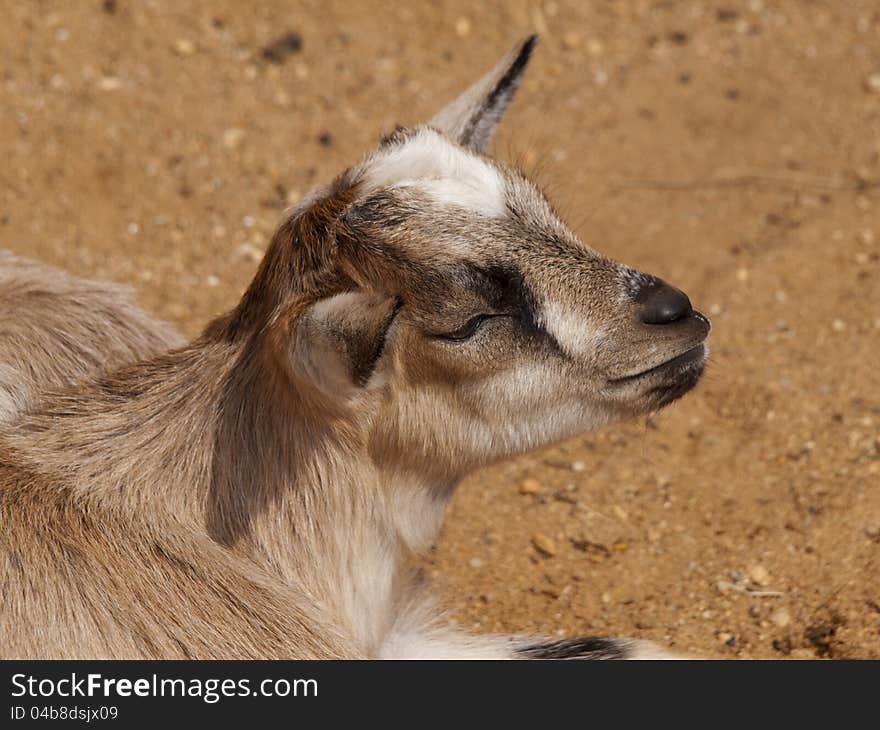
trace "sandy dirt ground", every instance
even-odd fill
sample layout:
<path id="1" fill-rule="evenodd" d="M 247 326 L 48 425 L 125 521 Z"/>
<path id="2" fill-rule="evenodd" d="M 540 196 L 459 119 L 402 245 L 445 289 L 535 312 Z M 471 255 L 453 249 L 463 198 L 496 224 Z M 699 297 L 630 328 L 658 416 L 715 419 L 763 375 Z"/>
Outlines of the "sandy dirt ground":
<path id="1" fill-rule="evenodd" d="M 3 0 L 0 35 L 0 246 L 85 275 L 130 283 L 146 307 L 195 335 L 209 318 L 229 308 L 245 288 L 284 206 L 358 158 L 395 124 L 421 121 L 488 67 L 518 38 L 537 28 L 543 39 L 494 151 L 531 169 L 583 240 L 614 257 L 677 284 L 713 319 L 712 364 L 700 388 L 670 409 L 637 422 L 618 425 L 484 470 L 462 485 L 427 568 L 457 624 L 479 631 L 630 636 L 651 639 L 682 652 L 710 658 L 880 657 L 880 48 L 880 5 L 874 0 L 594 0 L 590 2 L 417 3 L 78 0 L 61 2 Z"/>

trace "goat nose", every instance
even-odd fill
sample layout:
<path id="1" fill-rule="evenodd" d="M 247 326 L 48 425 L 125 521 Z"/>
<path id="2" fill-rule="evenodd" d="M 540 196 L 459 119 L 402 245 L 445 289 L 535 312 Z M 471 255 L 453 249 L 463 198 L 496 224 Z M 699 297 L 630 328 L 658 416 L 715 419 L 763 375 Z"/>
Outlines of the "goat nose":
<path id="1" fill-rule="evenodd" d="M 642 305 L 640 316 L 642 323 L 656 325 L 669 324 L 691 315 L 693 311 L 690 300 L 685 293 L 661 281 L 656 281 L 642 288 L 635 300 Z"/>

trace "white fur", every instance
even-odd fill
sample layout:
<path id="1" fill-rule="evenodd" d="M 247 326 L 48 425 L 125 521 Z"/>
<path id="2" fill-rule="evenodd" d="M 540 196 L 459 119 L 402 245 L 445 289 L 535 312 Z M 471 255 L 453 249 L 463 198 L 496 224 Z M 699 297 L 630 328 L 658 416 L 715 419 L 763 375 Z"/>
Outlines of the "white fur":
<path id="1" fill-rule="evenodd" d="M 3 363 L 0 366 L 0 404 L 0 423 L 11 423 L 27 405 L 28 397 L 21 373 L 15 365 Z M 0 279 L 10 279 L 13 277 L 7 275 L 0 270 Z"/>
<path id="2" fill-rule="evenodd" d="M 567 354 L 574 357 L 589 358 L 593 356 L 605 337 L 605 333 L 602 329 L 591 325 L 585 318 L 582 313 L 570 311 L 558 302 L 548 300 L 543 303 L 539 316 L 540 324 L 552 335 Z"/>
<path id="3" fill-rule="evenodd" d="M 24 405 L 23 399 L 10 389 L 12 388 L 0 387 L 0 423 L 12 422 L 22 409 Z"/>
<path id="4" fill-rule="evenodd" d="M 404 629 L 392 632 L 380 647 L 379 659 L 410 660 L 478 660 L 501 659 L 508 660 L 516 658 L 514 652 L 515 647 L 512 639 L 506 637 L 478 636 L 464 634 L 445 627 L 431 628 L 415 627 L 411 630 Z"/>
<path id="5" fill-rule="evenodd" d="M 377 651 L 385 636 L 392 611 L 393 582 L 395 577 L 395 567 L 398 560 L 397 549 L 391 540 L 366 533 L 352 534 L 351 529 L 337 529 L 335 534 L 340 555 L 349 555 L 350 559 L 346 561 L 345 570 L 338 578 L 335 588 L 337 605 L 348 628 L 359 644 Z M 352 544 L 357 545 L 357 555 L 352 555 L 350 549 Z"/>
<path id="6" fill-rule="evenodd" d="M 420 129 L 411 137 L 402 143 L 382 149 L 367 161 L 364 167 L 363 187 L 368 194 L 386 188 L 414 187 L 428 194 L 439 205 L 445 207 L 460 207 L 487 217 L 501 217 L 506 209 L 503 177 L 496 168 L 482 158 L 452 143 L 435 130 L 426 127 Z"/>
<path id="7" fill-rule="evenodd" d="M 582 393 L 570 390 L 570 384 L 553 368 L 542 363 L 520 363 L 508 371 L 494 376 L 481 384 L 482 393 L 476 397 L 485 409 L 506 431 L 503 438 L 508 450 L 524 451 L 546 443 L 562 439 L 601 425 L 608 420 L 602 409 L 593 409 L 589 400 Z M 498 443 L 492 443 L 487 455 L 498 449 Z"/>
<path id="8" fill-rule="evenodd" d="M 441 616 L 431 599 L 417 591 L 406 604 L 398 607 L 393 625 L 379 648 L 378 658 L 400 660 L 450 660 L 515 659 L 516 638 L 487 635 L 477 636 L 469 635 L 440 623 Z"/>
<path id="9" fill-rule="evenodd" d="M 394 524 L 402 541 L 410 551 L 416 554 L 426 553 L 437 539 L 445 511 L 454 489 L 453 484 L 436 484 L 424 483 L 420 480 L 398 476 L 390 477 L 389 491 L 394 518 Z"/>

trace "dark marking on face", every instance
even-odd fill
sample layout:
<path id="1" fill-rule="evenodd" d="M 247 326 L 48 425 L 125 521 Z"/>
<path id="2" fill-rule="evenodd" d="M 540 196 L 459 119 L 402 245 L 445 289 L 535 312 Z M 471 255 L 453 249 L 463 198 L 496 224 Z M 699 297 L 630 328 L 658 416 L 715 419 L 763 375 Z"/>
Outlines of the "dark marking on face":
<path id="1" fill-rule="evenodd" d="M 353 376 L 356 383 L 361 386 L 366 385 L 375 370 L 377 364 L 385 349 L 389 330 L 402 306 L 402 301 L 397 299 L 387 316 L 381 323 L 379 332 L 367 332 L 364 337 L 356 338 L 349 336 L 346 341 L 353 366 Z"/>
<path id="2" fill-rule="evenodd" d="M 383 191 L 373 195 L 354 206 L 345 213 L 345 222 L 357 230 L 367 227 L 383 229 L 392 229 L 402 226 L 408 219 L 411 213 L 408 209 L 401 205 L 400 200 L 391 191 Z"/>
<path id="3" fill-rule="evenodd" d="M 484 266 L 470 265 L 475 279 L 481 285 L 481 291 L 495 311 L 508 313 L 519 323 L 523 337 L 539 340 L 550 346 L 560 357 L 565 355 L 555 339 L 538 320 L 536 315 L 537 309 L 536 297 L 515 266 L 495 263 Z"/>

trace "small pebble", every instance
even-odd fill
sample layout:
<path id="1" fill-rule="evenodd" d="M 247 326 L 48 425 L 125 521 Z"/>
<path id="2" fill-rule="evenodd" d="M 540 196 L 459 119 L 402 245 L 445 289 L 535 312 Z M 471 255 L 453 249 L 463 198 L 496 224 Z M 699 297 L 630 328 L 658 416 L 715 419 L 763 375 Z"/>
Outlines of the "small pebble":
<path id="1" fill-rule="evenodd" d="M 564 34 L 562 39 L 563 45 L 566 49 L 571 50 L 578 48 L 582 42 L 581 36 L 575 31 L 569 31 Z"/>
<path id="2" fill-rule="evenodd" d="M 770 575 L 766 568 L 760 565 L 756 565 L 749 571 L 748 576 L 753 583 L 759 586 L 767 586 L 770 582 Z"/>
<path id="3" fill-rule="evenodd" d="M 223 133 L 223 144 L 227 149 L 234 150 L 240 145 L 245 135 L 244 129 L 236 128 L 228 128 Z"/>
<path id="4" fill-rule="evenodd" d="M 547 556 L 552 556 L 556 555 L 558 551 L 555 542 L 547 536 L 541 533 L 535 533 L 532 537 L 532 544 L 539 552 Z"/>
<path id="5" fill-rule="evenodd" d="M 791 619 L 790 614 L 784 609 L 780 609 L 773 612 L 770 617 L 771 622 L 778 627 L 783 628 L 789 626 Z"/>
<path id="6" fill-rule="evenodd" d="M 843 320 L 839 319 L 834 319 L 831 324 L 832 329 L 836 332 L 843 332 L 846 328 L 846 324 Z"/>
<path id="7" fill-rule="evenodd" d="M 189 39 L 182 38 L 175 41 L 173 48 L 176 53 L 181 56 L 192 56 L 196 51 L 196 45 Z"/>
<path id="8" fill-rule="evenodd" d="M 237 252 L 239 256 L 249 261 L 254 262 L 260 261 L 263 255 L 263 251 L 248 241 L 240 245 L 237 249 Z"/>
<path id="9" fill-rule="evenodd" d="M 476 569 L 482 568 L 484 564 L 483 560 L 479 558 L 472 558 L 469 562 L 470 567 Z"/>
<path id="10" fill-rule="evenodd" d="M 303 43 L 302 38 L 298 33 L 292 32 L 287 32 L 262 49 L 262 57 L 267 61 L 276 65 L 280 65 L 284 63 L 289 56 L 299 53 L 301 51 Z"/>
<path id="11" fill-rule="evenodd" d="M 868 92 L 880 94 L 880 69 L 868 75 L 865 80 L 865 87 Z"/>
<path id="12" fill-rule="evenodd" d="M 543 488 L 542 483 L 536 479 L 532 478 L 527 478 L 520 484 L 519 491 L 522 494 L 537 494 L 541 492 Z"/>
<path id="13" fill-rule="evenodd" d="M 123 85 L 119 78 L 111 76 L 104 76 L 99 80 L 98 85 L 101 90 L 108 91 L 113 91 L 118 90 Z"/>
<path id="14" fill-rule="evenodd" d="M 469 19 L 465 17 L 459 17 L 455 23 L 455 30 L 456 34 L 460 37 L 465 37 L 469 35 L 471 30 L 471 24 Z"/>

